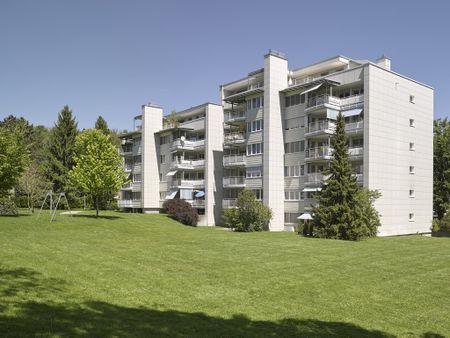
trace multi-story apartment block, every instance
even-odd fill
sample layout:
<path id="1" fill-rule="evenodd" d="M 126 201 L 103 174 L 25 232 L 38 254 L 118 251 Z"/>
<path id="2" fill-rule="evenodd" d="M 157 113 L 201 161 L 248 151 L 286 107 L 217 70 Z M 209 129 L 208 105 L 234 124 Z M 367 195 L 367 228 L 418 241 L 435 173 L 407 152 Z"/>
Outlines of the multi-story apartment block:
<path id="1" fill-rule="evenodd" d="M 143 109 L 158 111 L 158 118 L 152 117 L 149 138 L 170 136 L 172 148 L 166 149 L 161 140 L 146 142 L 146 127 L 125 136 L 124 150 L 131 150 L 125 158 L 125 168 L 133 168 L 127 159 L 138 156 L 126 140 L 133 139 L 133 143 L 153 148 L 159 162 L 148 162 L 159 173 L 149 174 L 155 194 L 158 186 L 161 196 L 154 196 L 153 207 L 144 206 L 145 195 L 139 207 L 145 210 L 157 210 L 162 200 L 176 196 L 198 203 L 189 192 L 182 192 L 183 184 L 173 185 L 183 179 L 204 180 L 204 187 L 192 184 L 192 191 L 205 191 L 205 204 L 211 203 L 214 216 L 205 218 L 205 224 L 220 224 L 220 208 L 234 207 L 239 191 L 245 188 L 254 190 L 257 197 L 272 209 L 274 216 L 269 229 L 277 231 L 292 229 L 301 214 L 311 212 L 315 193 L 320 190 L 323 181 L 322 170 L 327 166 L 332 154 L 330 139 L 334 131 L 336 117 L 340 113 L 345 117 L 347 133 L 349 137 L 349 152 L 354 174 L 362 186 L 381 191 L 382 197 L 374 204 L 381 215 L 380 235 L 394 235 L 429 232 L 432 218 L 432 166 L 433 88 L 391 71 L 389 58 L 382 56 L 376 63 L 338 56 L 302 68 L 290 70 L 287 59 L 280 53 L 270 52 L 264 57 L 264 67 L 241 79 L 221 86 L 222 106 L 204 105 L 178 113 L 183 120 L 178 128 L 163 128 L 161 108 L 147 107 Z M 173 147 L 175 141 L 181 142 L 181 135 L 193 142 L 203 142 L 203 148 L 188 150 Z M 171 162 L 190 161 L 192 169 L 162 163 L 165 154 Z M 214 164 L 194 169 L 194 163 L 207 163 L 207 156 L 212 156 Z M 204 111 L 203 122 L 188 122 L 185 117 L 201 115 Z M 133 184 L 121 196 L 138 197 Z M 216 158 L 206 150 L 210 143 Z M 145 173 L 142 179 L 145 184 Z"/>

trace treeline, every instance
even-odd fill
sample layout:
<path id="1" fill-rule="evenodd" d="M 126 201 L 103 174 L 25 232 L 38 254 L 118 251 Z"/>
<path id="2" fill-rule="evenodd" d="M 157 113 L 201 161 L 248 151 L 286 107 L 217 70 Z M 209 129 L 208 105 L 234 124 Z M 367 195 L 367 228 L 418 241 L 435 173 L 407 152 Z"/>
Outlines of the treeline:
<path id="1" fill-rule="evenodd" d="M 89 177 L 89 171 L 97 172 L 103 164 L 101 160 L 106 154 L 96 154 L 98 161 L 93 164 L 93 168 L 87 168 L 80 174 L 80 170 L 76 179 L 72 172 L 82 164 L 75 161 L 87 149 L 77 149 L 77 143 L 83 142 L 84 147 L 91 143 L 95 143 L 89 150 L 103 146 L 103 150 L 123 173 L 120 167 L 121 160 L 117 150 L 120 144 L 119 131 L 109 129 L 106 121 L 99 115 L 94 126 L 95 133 L 89 130 L 80 131 L 76 120 L 69 107 L 65 106 L 59 113 L 54 126 L 50 128 L 41 125 L 35 126 L 24 118 L 11 115 L 0 121 L 0 214 L 17 214 L 16 207 L 27 207 L 32 213 L 36 207 L 40 207 L 47 193 L 52 190 L 56 195 L 65 192 L 69 205 L 62 204 L 62 207 L 79 208 L 86 206 L 98 209 L 116 208 L 114 197 L 117 193 L 117 184 L 109 183 L 111 187 L 110 191 L 99 193 L 104 187 L 99 186 L 102 180 L 91 176 L 90 180 L 98 180 L 96 188 L 88 184 L 80 184 L 80 176 Z M 123 177 L 120 173 L 119 182 L 123 185 Z M 110 174 L 117 174 L 114 172 L 105 172 L 105 178 Z M 88 135 L 88 140 L 82 139 L 82 135 Z"/>

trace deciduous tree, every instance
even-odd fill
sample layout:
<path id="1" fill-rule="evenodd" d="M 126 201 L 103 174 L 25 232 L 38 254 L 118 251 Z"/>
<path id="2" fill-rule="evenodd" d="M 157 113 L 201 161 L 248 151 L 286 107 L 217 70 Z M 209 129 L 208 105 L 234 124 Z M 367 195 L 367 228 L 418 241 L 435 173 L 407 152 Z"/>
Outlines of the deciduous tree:
<path id="1" fill-rule="evenodd" d="M 447 211 L 450 207 L 450 121 L 446 119 L 439 119 L 434 121 L 434 162 L 433 205 L 434 211 L 438 218 L 438 219 L 442 219 Z"/>

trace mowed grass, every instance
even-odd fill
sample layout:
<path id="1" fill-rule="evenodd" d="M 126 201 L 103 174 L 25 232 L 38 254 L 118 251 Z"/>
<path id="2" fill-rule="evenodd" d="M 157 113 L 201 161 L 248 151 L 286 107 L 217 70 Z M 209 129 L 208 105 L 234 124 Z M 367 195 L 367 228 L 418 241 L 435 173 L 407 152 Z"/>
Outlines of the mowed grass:
<path id="1" fill-rule="evenodd" d="M 0 337 L 40 336 L 79 337 L 291 337 L 444 337 L 450 335 L 450 238 L 410 237 L 380 238 L 359 242 L 350 242 L 302 238 L 292 233 L 233 233 L 220 228 L 193 228 L 184 226 L 162 215 L 127 214 L 116 212 L 103 212 L 104 217 L 95 220 L 89 212 L 74 216 L 60 215 L 50 224 L 47 216 L 0 217 Z"/>

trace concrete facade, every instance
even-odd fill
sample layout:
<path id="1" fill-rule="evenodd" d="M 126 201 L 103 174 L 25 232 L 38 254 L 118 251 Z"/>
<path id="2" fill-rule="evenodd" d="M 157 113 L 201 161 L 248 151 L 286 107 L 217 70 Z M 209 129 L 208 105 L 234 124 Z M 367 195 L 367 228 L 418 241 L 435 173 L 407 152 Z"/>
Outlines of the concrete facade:
<path id="1" fill-rule="evenodd" d="M 304 67 L 290 70 L 285 55 L 271 51 L 264 58 L 263 67 L 238 80 L 220 86 L 221 105 L 206 104 L 177 113 L 181 122 L 177 128 L 165 125 L 161 107 L 144 106 L 141 127 L 123 137 L 125 165 L 132 178 L 141 178 L 134 168 L 142 170 L 141 195 L 134 189 L 139 189 L 139 182 L 134 182 L 122 190 L 119 205 L 130 210 L 156 211 L 167 198 L 183 198 L 189 200 L 202 214 L 201 223 L 205 225 L 220 225 L 222 208 L 235 207 L 238 194 L 243 189 L 251 189 L 261 201 L 272 209 L 274 217 L 270 225 L 272 231 L 292 230 L 300 215 L 311 212 L 315 193 L 320 189 L 323 179 L 321 172 L 331 159 L 330 139 L 334 131 L 335 119 L 339 112 L 345 116 L 350 158 L 354 174 L 361 186 L 381 191 L 382 197 L 376 201 L 376 208 L 380 212 L 382 225 L 378 231 L 381 236 L 412 234 L 429 232 L 432 219 L 433 141 L 433 88 L 391 71 L 391 60 L 384 56 L 374 62 L 338 56 Z M 142 168 L 134 164 L 139 162 L 138 151 L 142 151 Z M 201 191 L 206 195 L 203 199 L 196 198 L 194 194 Z"/>

